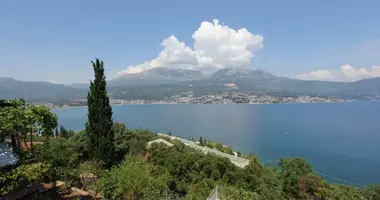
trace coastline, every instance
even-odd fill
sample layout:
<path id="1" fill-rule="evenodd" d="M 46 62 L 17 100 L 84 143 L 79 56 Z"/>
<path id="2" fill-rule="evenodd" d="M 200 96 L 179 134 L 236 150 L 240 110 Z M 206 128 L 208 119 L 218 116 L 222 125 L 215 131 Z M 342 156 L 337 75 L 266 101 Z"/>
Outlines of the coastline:
<path id="1" fill-rule="evenodd" d="M 362 101 L 379 101 L 377 100 L 357 100 L 353 99 L 355 100 L 334 101 L 324 101 L 304 102 L 288 102 L 268 103 L 146 103 L 122 104 L 109 104 L 112 106 L 134 105 L 236 105 L 240 104 L 249 105 L 264 105 L 283 104 L 318 104 L 329 103 L 327 104 L 334 103 L 346 103 Z M 50 107 L 53 108 L 76 108 L 87 107 L 87 105 L 82 105 L 80 106 L 64 106 Z"/>

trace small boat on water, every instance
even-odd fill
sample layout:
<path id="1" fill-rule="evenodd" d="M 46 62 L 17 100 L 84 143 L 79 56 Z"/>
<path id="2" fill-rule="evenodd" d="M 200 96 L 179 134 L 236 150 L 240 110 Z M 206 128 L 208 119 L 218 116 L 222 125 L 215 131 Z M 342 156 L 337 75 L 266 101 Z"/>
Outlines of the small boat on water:
<path id="1" fill-rule="evenodd" d="M 289 133 L 286 132 L 283 134 L 287 135 Z"/>

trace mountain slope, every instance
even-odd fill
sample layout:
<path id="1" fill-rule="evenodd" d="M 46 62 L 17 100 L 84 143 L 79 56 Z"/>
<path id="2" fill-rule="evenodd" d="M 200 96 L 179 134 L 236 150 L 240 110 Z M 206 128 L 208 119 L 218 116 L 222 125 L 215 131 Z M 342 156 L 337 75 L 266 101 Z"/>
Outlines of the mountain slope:
<path id="1" fill-rule="evenodd" d="M 109 85 L 114 85 L 133 84 L 131 85 L 145 84 L 154 83 L 152 84 L 166 83 L 170 83 L 181 82 L 185 81 L 198 80 L 204 78 L 204 75 L 199 71 L 190 70 L 182 69 L 173 69 L 165 67 L 154 68 L 140 73 L 132 74 L 127 74 L 120 77 L 116 79 L 108 81 Z"/>
<path id="2" fill-rule="evenodd" d="M 216 93 L 232 90 L 225 85 L 237 85 L 232 91 L 241 92 L 268 93 L 267 94 L 284 96 L 305 95 L 335 96 L 340 98 L 357 99 L 365 98 L 367 96 L 373 96 L 380 95 L 380 78 L 366 79 L 354 82 L 306 81 L 282 77 L 278 77 L 265 71 L 233 68 L 222 69 L 209 76 L 204 75 L 198 71 L 178 69 L 160 68 L 156 68 L 137 74 L 129 74 L 107 82 L 108 91 L 112 98 L 123 99 L 162 99 L 166 96 L 177 94 L 182 92 L 193 91 L 195 95 L 200 95 L 212 93 Z M 87 84 L 71 85 L 68 86 L 46 82 L 30 82 L 20 81 L 10 78 L 0 78 L 0 98 L 11 99 L 21 97 L 27 100 L 34 101 L 47 101 L 54 102 L 72 99 L 85 98 L 88 88 Z"/>
<path id="3" fill-rule="evenodd" d="M 47 82 L 37 81 L 22 81 L 16 80 L 12 78 L 0 78 L 0 99 L 6 99 L 23 98 L 30 101 L 43 101 L 62 100 L 72 98 L 84 98 L 87 90 L 81 89 L 77 89 L 69 87 L 64 85 Z"/>
<path id="4" fill-rule="evenodd" d="M 226 68 L 218 71 L 213 74 L 210 78 L 210 79 L 215 80 L 219 80 L 223 81 L 223 80 L 227 81 L 231 80 L 248 79 L 260 79 L 271 78 L 275 78 L 275 76 L 274 75 L 269 73 L 262 70 L 252 70 L 244 68 Z"/>

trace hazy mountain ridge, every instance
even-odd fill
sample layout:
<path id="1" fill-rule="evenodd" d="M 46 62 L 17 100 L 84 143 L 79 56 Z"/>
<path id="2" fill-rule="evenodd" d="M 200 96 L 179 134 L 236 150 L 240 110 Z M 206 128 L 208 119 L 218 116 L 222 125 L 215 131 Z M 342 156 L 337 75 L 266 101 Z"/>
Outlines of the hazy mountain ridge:
<path id="1" fill-rule="evenodd" d="M 227 91 L 231 91 L 230 88 L 226 88 L 225 84 L 234 83 L 239 89 L 232 90 L 238 92 L 251 92 L 288 95 L 313 95 L 334 96 L 344 98 L 362 98 L 366 96 L 371 96 L 380 95 L 380 78 L 376 78 L 366 79 L 354 82 L 307 81 L 282 77 L 278 77 L 262 70 L 253 70 L 238 68 L 228 68 L 222 69 L 210 75 L 206 75 L 199 71 L 179 69 L 161 68 L 157 68 L 136 74 L 128 74 L 112 80 L 108 80 L 108 91 L 112 98 L 129 99 L 161 99 L 167 96 L 191 90 L 197 95 Z M 61 101 L 71 99 L 85 98 L 88 88 L 88 84 L 77 84 L 65 85 L 39 81 L 19 81 L 12 78 L 0 78 L 0 98 L 11 99 L 21 97 L 33 101 Z"/>
<path id="2" fill-rule="evenodd" d="M 57 84 L 49 82 L 39 81 L 22 81 L 11 78 L 0 78 L 0 99 L 6 99 L 23 98 L 27 100 L 42 101 L 50 100 L 54 101 L 58 101 L 63 99 L 76 98 L 83 97 L 86 93 L 88 89 L 80 89 L 74 88 L 61 84 Z"/>

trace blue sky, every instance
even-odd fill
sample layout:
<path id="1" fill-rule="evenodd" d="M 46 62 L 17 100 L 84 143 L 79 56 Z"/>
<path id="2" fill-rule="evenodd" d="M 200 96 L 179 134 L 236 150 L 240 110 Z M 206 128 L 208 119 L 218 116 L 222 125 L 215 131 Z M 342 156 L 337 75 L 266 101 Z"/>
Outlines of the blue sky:
<path id="1" fill-rule="evenodd" d="M 263 47 L 255 50 L 249 60 L 238 67 L 260 68 L 280 76 L 287 76 L 305 79 L 338 80 L 347 81 L 376 76 L 380 76 L 380 52 L 380 28 L 379 24 L 380 14 L 380 1 L 374 0 L 333 0 L 308 1 L 300 0 L 280 1 L 276 0 L 256 1 L 116 1 L 73 0 L 57 1 L 52 0 L 20 1 L 5 0 L 0 2 L 0 76 L 26 80 L 40 80 L 64 83 L 88 82 L 93 73 L 90 61 L 97 57 L 105 61 L 108 78 L 116 78 L 119 72 L 131 65 L 136 66 L 156 58 L 163 49 L 160 43 L 174 34 L 177 43 L 183 42 L 189 48 L 193 57 L 195 51 L 193 35 L 200 27 L 202 22 L 213 23 L 213 19 L 219 19 L 219 26 L 233 30 L 245 29 L 253 36 L 263 36 Z M 203 46 L 209 44 L 211 51 L 217 41 L 202 41 Z M 218 61 L 220 69 L 228 61 Z"/>

